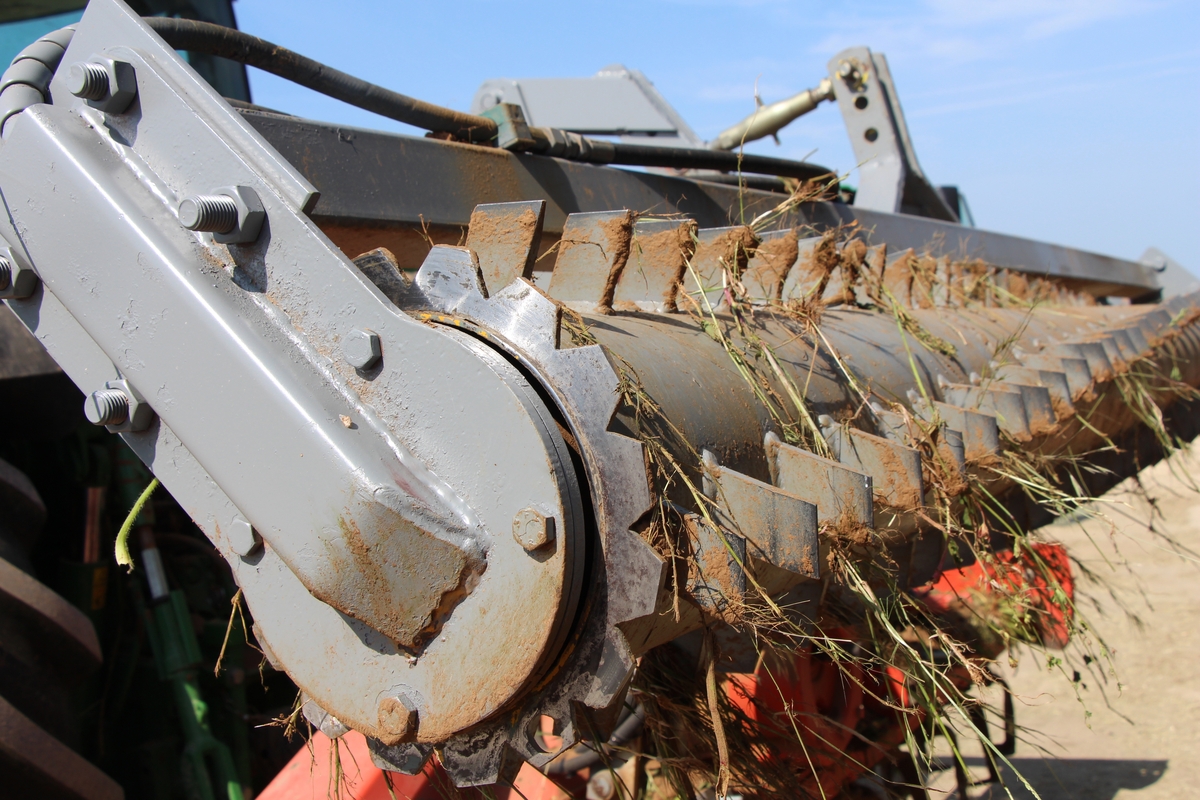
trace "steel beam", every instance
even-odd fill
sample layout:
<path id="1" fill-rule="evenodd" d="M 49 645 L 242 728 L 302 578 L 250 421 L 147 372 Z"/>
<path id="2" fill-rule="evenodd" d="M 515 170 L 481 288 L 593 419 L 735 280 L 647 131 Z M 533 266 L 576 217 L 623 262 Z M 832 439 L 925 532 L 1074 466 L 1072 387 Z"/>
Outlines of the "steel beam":
<path id="1" fill-rule="evenodd" d="M 244 119 L 321 191 L 321 196 L 310 208 L 310 217 L 352 257 L 378 246 L 391 246 L 404 269 L 417 269 L 428 249 L 421 236 L 423 227 L 439 243 L 458 244 L 477 204 L 546 200 L 543 251 L 560 237 L 568 214 L 626 208 L 654 215 L 682 214 L 695 220 L 701 228 L 735 225 L 779 204 L 784 197 L 777 193 L 746 188 L 740 199 L 737 187 L 652 173 L 583 164 L 554 158 L 335 125 L 243 108 Z M 1097 296 L 1112 295 L 1141 298 L 1158 293 L 1154 270 L 1138 263 L 1071 248 L 920 217 L 862 209 L 840 203 L 805 203 L 778 223 L 780 228 L 810 226 L 821 229 L 858 222 L 869 245 L 886 243 L 892 251 L 912 248 L 918 252 L 981 259 L 995 266 L 1068 280 L 1072 286 Z M 549 259 L 543 259 L 534 269 L 549 269 Z"/>

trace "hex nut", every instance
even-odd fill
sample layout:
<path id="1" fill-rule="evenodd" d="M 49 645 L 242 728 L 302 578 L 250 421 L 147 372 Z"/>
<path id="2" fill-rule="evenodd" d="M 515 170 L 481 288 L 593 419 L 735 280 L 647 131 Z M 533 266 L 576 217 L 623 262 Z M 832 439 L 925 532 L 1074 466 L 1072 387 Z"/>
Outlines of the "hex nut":
<path id="1" fill-rule="evenodd" d="M 245 244 L 257 241 L 266 217 L 264 207 L 256 192 L 251 187 L 236 185 L 218 188 L 207 194 L 189 195 L 179 202 L 176 213 L 181 225 L 190 230 L 212 233 L 215 242 L 225 244 Z"/>
<path id="2" fill-rule="evenodd" d="M 254 529 L 249 522 L 239 517 L 234 519 L 229 528 L 227 537 L 231 547 L 238 555 L 244 557 L 248 556 L 258 549 L 262 542 L 260 535 Z"/>
<path id="3" fill-rule="evenodd" d="M 123 379 L 106 381 L 103 392 L 112 391 L 119 395 L 123 396 L 126 406 L 126 413 L 119 421 L 106 423 L 93 422 L 98 425 L 104 424 L 109 432 L 137 432 L 147 430 L 153 422 L 155 415 L 153 408 L 148 404 L 129 382 Z M 90 408 L 85 407 L 85 414 L 93 413 Z M 90 397 L 86 404 L 90 405 L 94 402 Z M 97 391 L 93 397 L 102 393 Z"/>
<path id="4" fill-rule="evenodd" d="M 379 336 L 375 333 L 370 331 L 355 329 L 348 334 L 342 341 L 342 349 L 345 360 L 355 368 L 364 370 L 369 369 L 377 363 L 381 356 L 381 344 Z"/>
<path id="5" fill-rule="evenodd" d="M 379 703 L 379 718 L 380 734 L 377 738 L 387 745 L 393 745 L 415 738 L 418 724 L 418 708 L 407 695 L 402 694 L 394 697 L 386 697 Z"/>
<path id="6" fill-rule="evenodd" d="M 547 516 L 530 505 L 522 509 L 514 515 L 513 524 L 513 535 L 517 542 L 527 551 L 532 551 L 545 546 L 553 542 L 555 538 L 555 521 L 553 517 Z"/>
<path id="7" fill-rule="evenodd" d="M 237 207 L 237 223 L 232 231 L 213 233 L 214 241 L 224 244 L 239 243 L 243 244 L 253 242 L 258 239 L 266 216 L 264 207 L 257 193 L 249 186 L 235 185 L 216 189 L 214 193 L 232 199 Z"/>
<path id="8" fill-rule="evenodd" d="M 30 266 L 9 246 L 0 243 L 0 298 L 7 299 L 18 299 L 30 297 L 37 288 L 39 278 Z"/>

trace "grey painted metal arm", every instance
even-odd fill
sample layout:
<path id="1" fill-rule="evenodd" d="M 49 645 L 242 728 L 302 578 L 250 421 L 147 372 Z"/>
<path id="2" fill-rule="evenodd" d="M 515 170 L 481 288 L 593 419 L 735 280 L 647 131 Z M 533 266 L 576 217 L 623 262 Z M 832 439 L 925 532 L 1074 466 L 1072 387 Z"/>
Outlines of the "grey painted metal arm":
<path id="1" fill-rule="evenodd" d="M 118 0 L 93 0 L 62 60 L 66 66 L 108 59 L 125 64 L 136 78 L 136 95 L 125 107 L 104 109 L 70 92 L 61 68 L 49 87 L 52 104 L 33 104 L 8 120 L 0 153 L 0 233 L 15 258 L 41 279 L 27 298 L 8 303 L 86 393 L 118 381 L 157 413 L 144 429 L 122 434 L 232 561 L 260 626 L 298 684 L 357 728 L 386 741 L 443 740 L 491 713 L 540 673 L 579 597 L 581 513 L 572 468 L 553 423 L 522 376 L 498 358 L 399 312 L 302 212 L 317 197 L 313 187 Z M 482 670 L 465 696 L 433 690 L 480 645 L 472 615 L 519 601 L 535 605 L 512 622 L 531 644 L 504 670 Z M 254 240 L 222 244 L 218 234 L 187 230 L 175 213 L 182 199 L 223 192 L 235 186 L 260 201 L 266 218 Z M 555 522 L 555 544 L 535 557 L 512 534 L 513 519 L 525 507 Z M 382 356 L 367 364 L 349 351 L 363 335 L 382 343 Z M 422 726 L 395 712 L 411 706 Z M 470 376 L 470 393 L 457 392 L 460 376 Z"/>
<path id="2" fill-rule="evenodd" d="M 854 203 L 858 208 L 895 213 L 908 213 L 951 222 L 958 222 L 956 211 L 949 208 L 939 193 L 924 175 L 917 160 L 896 90 L 883 53 L 872 53 L 867 47 L 854 47 L 842 51 L 829 61 L 828 70 L 858 165 L 860 179 Z"/>

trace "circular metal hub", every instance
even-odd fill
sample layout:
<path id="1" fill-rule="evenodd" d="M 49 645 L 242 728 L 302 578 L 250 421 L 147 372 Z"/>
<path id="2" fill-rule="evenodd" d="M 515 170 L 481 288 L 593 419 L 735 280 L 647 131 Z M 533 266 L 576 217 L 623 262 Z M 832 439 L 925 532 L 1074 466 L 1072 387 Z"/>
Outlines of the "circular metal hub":
<path id="1" fill-rule="evenodd" d="M 432 392 L 412 420 L 425 429 L 407 439 L 414 452 L 467 502 L 488 534 L 482 571 L 464 582 L 461 593 L 444 603 L 436 634 L 418 650 L 405 650 L 372 628 L 316 600 L 269 550 L 260 558 L 254 590 L 247 590 L 256 622 L 256 633 L 309 698 L 342 722 L 387 744 L 403 742 L 440 742 L 494 715 L 540 678 L 561 647 L 579 599 L 585 548 L 584 513 L 570 455 L 552 416 L 522 374 L 489 347 L 459 330 L 442 329 L 462 350 L 472 368 L 462 375 L 462 364 L 452 365 L 459 393 Z M 513 535 L 515 521 L 541 520 L 541 537 L 534 548 Z M 420 574 L 419 554 L 410 564 L 378 563 L 378 569 Z M 254 595 L 271 598 L 269 602 L 256 603 Z"/>

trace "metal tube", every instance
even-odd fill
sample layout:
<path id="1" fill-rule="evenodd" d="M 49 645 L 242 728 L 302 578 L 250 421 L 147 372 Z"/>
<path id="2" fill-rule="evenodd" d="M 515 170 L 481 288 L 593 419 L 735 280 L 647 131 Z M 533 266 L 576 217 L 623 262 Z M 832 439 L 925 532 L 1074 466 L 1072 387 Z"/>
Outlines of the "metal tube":
<path id="1" fill-rule="evenodd" d="M 793 121 L 815 109 L 821 102 L 834 99 L 833 83 L 826 77 L 814 88 L 805 90 L 789 98 L 759 108 L 740 122 L 720 133 L 708 146 L 715 150 L 733 150 L 745 144 L 774 134 Z"/>
<path id="2" fill-rule="evenodd" d="M 942 384 L 971 384 L 973 375 L 989 375 L 999 349 L 1036 351 L 1046 344 L 1131 325 L 1127 309 L 1108 307 L 1080 308 L 1045 307 L 1033 309 L 937 309 L 909 311 L 921 328 L 955 347 L 955 356 L 932 351 L 901 329 L 892 315 L 854 309 L 827 309 L 818 322 L 823 339 L 807 331 L 804 320 L 767 314 L 746 323 L 772 353 L 803 396 L 813 418 L 824 414 L 840 421 L 864 414 L 862 399 L 851 386 L 839 360 L 861 386 L 876 397 L 897 402 L 911 409 L 913 397 L 945 401 Z M 722 464 L 764 482 L 771 482 L 763 435 L 779 426 L 756 396 L 750 382 L 739 373 L 730 354 L 697 320 L 681 315 L 636 315 L 584 316 L 592 335 L 629 365 L 644 388 L 693 448 L 713 451 Z M 1170 346 L 1183 349 L 1181 379 L 1193 385 L 1200 384 L 1200 368 L 1192 361 L 1198 349 L 1187 329 Z M 761 358 L 752 368 L 753 376 L 781 398 L 788 397 L 784 385 Z M 1077 450 L 1091 444 L 1092 435 L 1074 430 L 1069 446 Z M 692 466 L 698 479 L 700 466 L 684 453 L 677 453 L 679 463 Z M 733 318 L 719 312 L 716 323 L 730 327 Z M 1060 447 L 1056 438 L 1047 446 Z"/>
<path id="3" fill-rule="evenodd" d="M 467 114 L 412 98 L 357 78 L 262 39 L 231 28 L 201 21 L 148 16 L 144 21 L 173 48 L 218 56 L 261 69 L 347 103 L 423 129 L 449 133 L 464 141 L 489 141 L 496 136 L 497 124 L 488 118 Z"/>

